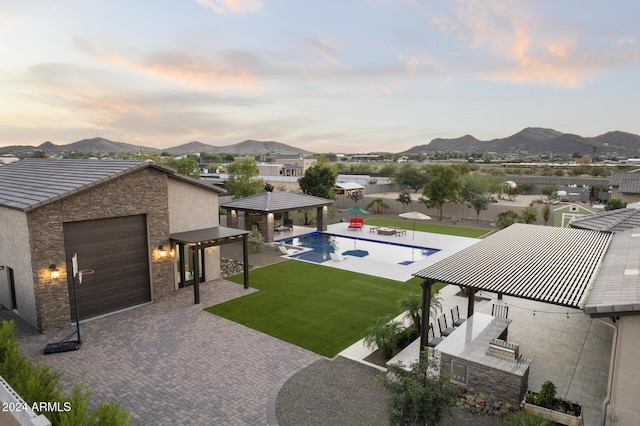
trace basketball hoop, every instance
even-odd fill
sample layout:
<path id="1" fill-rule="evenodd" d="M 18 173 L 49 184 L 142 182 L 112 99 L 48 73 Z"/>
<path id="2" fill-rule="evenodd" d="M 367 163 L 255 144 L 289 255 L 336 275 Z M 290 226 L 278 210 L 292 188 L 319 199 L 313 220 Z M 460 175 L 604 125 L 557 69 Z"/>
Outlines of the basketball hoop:
<path id="1" fill-rule="evenodd" d="M 84 270 L 82 270 L 78 271 L 78 280 L 80 284 L 82 283 L 83 275 L 89 275 L 94 273 L 94 270 L 88 269 Z"/>

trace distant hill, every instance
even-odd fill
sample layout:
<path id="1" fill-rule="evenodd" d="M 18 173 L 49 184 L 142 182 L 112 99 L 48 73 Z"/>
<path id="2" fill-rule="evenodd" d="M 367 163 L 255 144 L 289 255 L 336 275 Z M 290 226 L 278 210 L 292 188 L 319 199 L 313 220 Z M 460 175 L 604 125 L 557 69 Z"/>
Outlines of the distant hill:
<path id="1" fill-rule="evenodd" d="M 438 138 L 433 140 L 428 144 L 413 147 L 400 154 L 416 154 L 442 152 L 484 153 L 494 152 L 501 155 L 512 154 L 540 155 L 547 154 L 570 155 L 574 153 L 579 153 L 584 156 L 591 156 L 595 146 L 597 155 L 614 155 L 630 157 L 640 157 L 640 136 L 634 134 L 617 131 L 609 132 L 599 136 L 589 138 L 577 135 L 559 132 L 553 129 L 537 128 L 530 127 L 508 137 L 484 141 L 479 140 L 469 134 L 460 138 L 446 139 Z"/>
<path id="2" fill-rule="evenodd" d="M 172 154 L 183 154 L 207 152 L 212 153 L 226 153 L 242 155 L 268 154 L 273 153 L 291 155 L 306 154 L 310 152 L 277 142 L 265 142 L 250 140 L 244 141 L 234 145 L 220 146 L 207 145 L 196 141 L 163 150 L 113 141 L 99 137 L 86 139 L 65 145 L 56 145 L 49 141 L 45 142 L 38 146 L 14 146 L 0 147 L 0 154 L 28 154 L 38 150 L 51 154 L 60 154 L 73 152 L 103 154 L 124 154 L 142 152 L 158 154 L 162 152 L 168 152 Z"/>

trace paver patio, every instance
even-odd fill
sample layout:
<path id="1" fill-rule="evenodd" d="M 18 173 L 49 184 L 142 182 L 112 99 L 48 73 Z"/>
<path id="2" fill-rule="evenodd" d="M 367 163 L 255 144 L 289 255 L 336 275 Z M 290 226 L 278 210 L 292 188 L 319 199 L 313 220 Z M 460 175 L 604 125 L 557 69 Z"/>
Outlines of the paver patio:
<path id="1" fill-rule="evenodd" d="M 72 329 L 42 335 L 18 318 L 18 339 L 23 353 L 34 360 L 43 362 L 64 373 L 64 383 L 69 384 L 73 379 L 82 380 L 94 391 L 94 400 L 116 400 L 131 412 L 132 424 L 174 425 L 178 424 L 255 425 L 275 424 L 275 398 L 280 387 L 288 377 L 322 357 L 308 351 L 203 311 L 205 307 L 237 297 L 248 291 L 237 285 L 221 279 L 201 285 L 201 305 L 194 305 L 192 288 L 182 289 L 169 299 L 81 324 L 82 348 L 78 351 L 44 356 L 44 346 L 63 337 Z M 17 318 L 10 311 L 0 313 L 2 319 Z"/>

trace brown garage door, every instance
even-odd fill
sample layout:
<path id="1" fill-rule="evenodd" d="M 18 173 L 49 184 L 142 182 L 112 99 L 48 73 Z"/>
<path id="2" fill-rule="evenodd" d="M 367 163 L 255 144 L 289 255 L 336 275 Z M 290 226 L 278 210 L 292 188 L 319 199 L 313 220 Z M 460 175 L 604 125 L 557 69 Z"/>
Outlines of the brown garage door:
<path id="1" fill-rule="evenodd" d="M 94 274 L 84 276 L 82 284 L 77 286 L 79 313 L 81 320 L 147 302 L 151 301 L 149 269 L 149 256 L 147 248 L 146 215 L 138 215 L 95 220 L 64 223 L 65 252 L 69 261 L 68 270 L 71 271 L 71 258 L 77 252 L 79 269 L 93 269 Z M 69 278 L 69 288 L 71 312 L 74 319 L 72 282 Z"/>

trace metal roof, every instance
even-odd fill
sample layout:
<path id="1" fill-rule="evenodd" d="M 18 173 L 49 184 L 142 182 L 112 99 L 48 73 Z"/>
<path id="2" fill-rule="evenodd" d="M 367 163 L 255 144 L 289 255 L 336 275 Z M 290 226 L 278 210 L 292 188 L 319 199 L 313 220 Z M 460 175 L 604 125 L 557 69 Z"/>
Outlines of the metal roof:
<path id="1" fill-rule="evenodd" d="M 175 178 L 219 192 L 225 192 L 221 189 L 201 183 L 196 180 L 177 174 L 173 169 L 157 165 L 152 160 L 140 161 L 82 160 L 52 159 L 40 159 L 30 158 L 0 167 L 0 206 L 11 208 L 27 212 L 55 201 L 105 182 L 148 167 L 153 167 L 166 173 Z"/>
<path id="2" fill-rule="evenodd" d="M 336 187 L 346 190 L 359 189 L 364 189 L 364 186 L 355 182 L 345 182 L 343 183 L 336 183 L 335 186 Z"/>
<path id="3" fill-rule="evenodd" d="M 613 234 L 607 232 L 526 224 L 514 224 L 469 247 L 446 258 L 414 274 L 418 277 L 528 299 L 575 308 L 581 307 L 588 289 L 593 282 Z"/>
<path id="4" fill-rule="evenodd" d="M 599 212 L 592 215 L 576 218 L 571 221 L 569 225 L 573 228 L 588 229 L 602 231 L 611 231 L 615 232 L 636 227 L 640 227 L 640 209 L 626 208 L 628 209 L 621 209 Z"/>
<path id="5" fill-rule="evenodd" d="M 332 200 L 309 195 L 283 191 L 276 191 L 272 192 L 267 192 L 243 198 L 238 199 L 222 204 L 221 207 L 224 208 L 248 211 L 274 212 L 323 206 L 333 204 Z"/>
<path id="6" fill-rule="evenodd" d="M 249 231 L 240 230 L 238 229 L 219 226 L 217 227 L 195 230 L 176 233 L 171 234 L 170 237 L 174 241 L 185 244 L 205 243 L 210 243 L 213 245 L 218 245 L 223 243 L 237 240 L 239 238 L 249 234 Z"/>
<path id="7" fill-rule="evenodd" d="M 607 254 L 584 306 L 584 312 L 594 317 L 599 316 L 616 316 L 640 312 L 640 265 L 639 261 L 640 251 L 640 227 L 637 227 L 616 232 L 613 237 Z"/>

